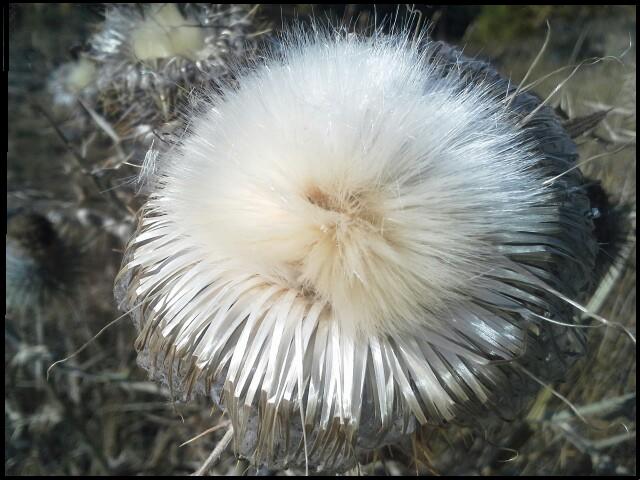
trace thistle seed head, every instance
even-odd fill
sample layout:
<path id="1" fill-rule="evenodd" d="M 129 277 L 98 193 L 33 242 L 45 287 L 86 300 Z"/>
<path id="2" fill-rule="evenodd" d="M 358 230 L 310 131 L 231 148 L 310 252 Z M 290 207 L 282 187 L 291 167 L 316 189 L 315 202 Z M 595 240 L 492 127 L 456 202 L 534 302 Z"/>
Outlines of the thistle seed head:
<path id="1" fill-rule="evenodd" d="M 553 291 L 575 299 L 589 287 L 596 251 L 589 201 L 575 165 L 576 149 L 553 113 L 532 95 L 520 92 L 486 63 L 469 59 L 448 45 L 424 39 L 414 43 L 405 35 L 361 37 L 348 34 L 297 35 L 220 93 L 213 90 L 190 120 L 191 127 L 179 145 L 159 157 L 152 180 L 153 190 L 128 247 L 116 294 L 141 331 L 137 344 L 144 362 L 172 385 L 189 393 L 195 387 L 226 408 L 233 424 L 236 452 L 258 463 L 277 467 L 306 464 L 329 471 L 353 466 L 358 452 L 396 441 L 420 425 L 473 421 L 491 409 L 503 414 L 532 388 L 517 366 L 549 379 L 563 374 L 569 359 L 580 352 L 582 338 L 573 330 L 547 321 L 572 323 L 572 309 Z"/>

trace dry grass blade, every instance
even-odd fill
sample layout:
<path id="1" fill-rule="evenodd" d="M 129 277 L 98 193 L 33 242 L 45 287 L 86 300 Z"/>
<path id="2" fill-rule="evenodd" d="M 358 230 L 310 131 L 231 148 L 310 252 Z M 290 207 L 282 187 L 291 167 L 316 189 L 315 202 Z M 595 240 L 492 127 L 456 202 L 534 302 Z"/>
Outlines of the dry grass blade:
<path id="1" fill-rule="evenodd" d="M 564 122 L 563 125 L 570 137 L 574 139 L 595 128 L 607 115 L 612 109 L 611 107 L 610 109 L 598 111 L 588 115 L 570 119 Z"/>
<path id="2" fill-rule="evenodd" d="M 182 447 L 189 444 L 202 437 L 208 434 L 216 431 L 222 428 L 225 428 L 229 426 L 230 422 L 228 421 L 224 421 L 204 431 L 179 445 L 181 447 Z"/>
<path id="3" fill-rule="evenodd" d="M 219 442 L 209 456 L 202 465 L 192 476 L 202 476 L 206 475 L 219 459 L 231 441 L 233 437 L 233 428 L 229 427 L 222 439 Z"/>

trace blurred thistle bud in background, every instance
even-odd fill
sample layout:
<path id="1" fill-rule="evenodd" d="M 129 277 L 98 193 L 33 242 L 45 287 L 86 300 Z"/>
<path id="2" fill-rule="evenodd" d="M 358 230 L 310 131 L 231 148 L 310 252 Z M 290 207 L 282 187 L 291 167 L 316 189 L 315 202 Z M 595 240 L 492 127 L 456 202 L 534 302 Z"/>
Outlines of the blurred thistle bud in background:
<path id="1" fill-rule="evenodd" d="M 36 384 L 40 386 L 43 379 L 43 367 L 42 358 L 46 358 L 48 353 L 45 347 L 45 323 L 50 323 L 60 319 L 67 311 L 76 288 L 79 284 L 79 273 L 77 267 L 77 256 L 70 244 L 62 239 L 55 227 L 45 216 L 35 212 L 16 209 L 7 213 L 5 293 L 6 307 L 5 315 L 16 322 L 12 325 L 5 323 L 5 338 L 13 339 L 12 330 L 34 332 L 34 347 L 24 350 L 23 357 L 36 360 L 33 364 Z"/>
<path id="2" fill-rule="evenodd" d="M 253 55 L 259 38 L 267 31 L 255 14 L 257 10 L 244 5 L 192 4 L 140 4 L 106 5 L 104 15 L 104 21 L 96 25 L 93 33 L 84 44 L 73 52 L 74 60 L 59 66 L 49 78 L 48 88 L 59 122 L 56 126 L 82 153 L 85 163 L 99 176 L 126 166 L 139 167 L 153 141 L 163 142 L 182 129 L 182 112 L 186 110 L 194 92 L 214 88 L 230 80 L 230 72 Z"/>
<path id="3" fill-rule="evenodd" d="M 40 310 L 53 308 L 66 297 L 68 301 L 74 274 L 74 256 L 54 228 L 53 224 L 43 215 L 32 212 L 9 212 L 7 220 L 6 249 L 6 299 L 7 313 L 16 314 L 24 320 L 28 315 L 36 316 L 41 313 Z"/>
<path id="4" fill-rule="evenodd" d="M 54 71 L 48 85 L 52 95 L 54 105 L 68 108 L 77 103 L 78 98 L 86 97 L 90 99 L 95 95 L 96 69 L 96 63 L 83 56 L 74 61 L 63 64 Z"/>
<path id="5" fill-rule="evenodd" d="M 243 5 L 225 4 L 151 4 L 147 5 L 112 5 L 106 9 L 104 25 L 89 39 L 89 57 L 99 65 L 99 74 L 96 84 L 100 109 L 107 118 L 134 127 L 144 124 L 156 125 L 176 119 L 181 100 L 188 98 L 194 89 L 213 86 L 225 79 L 233 67 L 245 58 L 250 56 L 259 33 L 254 18 L 255 9 L 250 9 Z"/>

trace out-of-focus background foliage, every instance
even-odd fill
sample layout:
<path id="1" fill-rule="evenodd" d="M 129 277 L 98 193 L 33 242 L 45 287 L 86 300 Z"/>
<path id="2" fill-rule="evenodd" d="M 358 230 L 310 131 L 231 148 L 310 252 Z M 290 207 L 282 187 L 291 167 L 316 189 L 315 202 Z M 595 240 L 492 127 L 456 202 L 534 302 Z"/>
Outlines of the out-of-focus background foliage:
<path id="1" fill-rule="evenodd" d="M 10 475 L 189 474 L 196 470 L 219 440 L 222 429 L 183 444 L 225 420 L 203 400 L 173 406 L 167 399 L 167 392 L 147 379 L 147 374 L 137 367 L 133 345 L 135 330 L 127 318 L 114 324 L 75 357 L 47 372 L 51 363 L 72 354 L 119 315 L 113 300 L 112 285 L 120 263 L 123 244 L 132 227 L 133 214 L 143 200 L 135 195 L 135 167 L 109 161 L 119 150 L 97 124 L 91 142 L 74 138 L 70 124 L 82 117 L 79 112 L 60 120 L 47 87 L 57 67 L 71 59 L 103 21 L 103 6 L 34 4 L 9 6 L 9 54 L 7 200 L 7 310 L 5 320 L 5 473 Z M 412 28 L 431 28 L 431 36 L 463 47 L 466 54 L 490 60 L 516 83 L 522 81 L 550 31 L 550 43 L 526 80 L 543 99 L 562 85 L 549 101 L 569 121 L 605 111 L 596 126 L 577 139 L 586 176 L 604 186 L 612 209 L 625 224 L 624 241 L 611 248 L 611 265 L 588 306 L 598 313 L 635 331 L 635 204 L 636 6 L 489 6 L 377 7 L 366 5 L 306 5 L 258 6 L 256 12 L 267 38 L 292 21 L 307 21 L 311 16 L 349 24 L 358 31 L 387 16 L 412 16 Z M 456 427 L 419 432 L 406 446 L 382 449 L 373 461 L 353 474 L 635 474 L 636 346 L 617 327 L 592 328 L 587 357 L 576 365 L 558 390 L 587 420 L 582 422 L 559 397 L 544 387 L 523 418 L 482 433 Z M 226 454 L 211 473 L 256 474 L 247 463 Z M 140 157 L 126 163 L 141 164 Z M 584 64 L 572 75 L 575 65 Z"/>

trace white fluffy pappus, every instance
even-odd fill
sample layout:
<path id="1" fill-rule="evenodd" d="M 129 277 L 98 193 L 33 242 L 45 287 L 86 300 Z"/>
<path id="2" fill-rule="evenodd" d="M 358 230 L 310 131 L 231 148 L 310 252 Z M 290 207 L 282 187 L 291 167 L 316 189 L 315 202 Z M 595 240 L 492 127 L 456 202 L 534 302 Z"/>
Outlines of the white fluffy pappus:
<path id="1" fill-rule="evenodd" d="M 202 378 L 231 415 L 237 453 L 274 467 L 304 463 L 326 469 L 343 469 L 355 463 L 354 452 L 392 442 L 422 424 L 460 420 L 499 403 L 523 386 L 509 374 L 516 359 L 533 371 L 547 368 L 561 352 L 575 352 L 577 337 L 542 319 L 571 323 L 572 311 L 551 289 L 573 298 L 588 285 L 595 253 L 587 198 L 577 169 L 550 182 L 575 162 L 575 148 L 549 110 L 541 107 L 528 119 L 540 100 L 518 91 L 486 64 L 468 59 L 447 45 L 421 40 L 413 43 L 404 35 L 361 37 L 337 33 L 295 37 L 221 93 L 212 95 L 189 121 L 190 129 L 180 145 L 161 156 L 155 189 L 141 215 L 138 231 L 130 243 L 120 279 L 124 307 L 131 309 L 141 331 L 138 348 L 165 354 L 168 362 L 179 359 L 191 366 L 183 376 L 189 390 Z M 561 338 L 564 344 L 552 354 L 547 344 Z"/>

